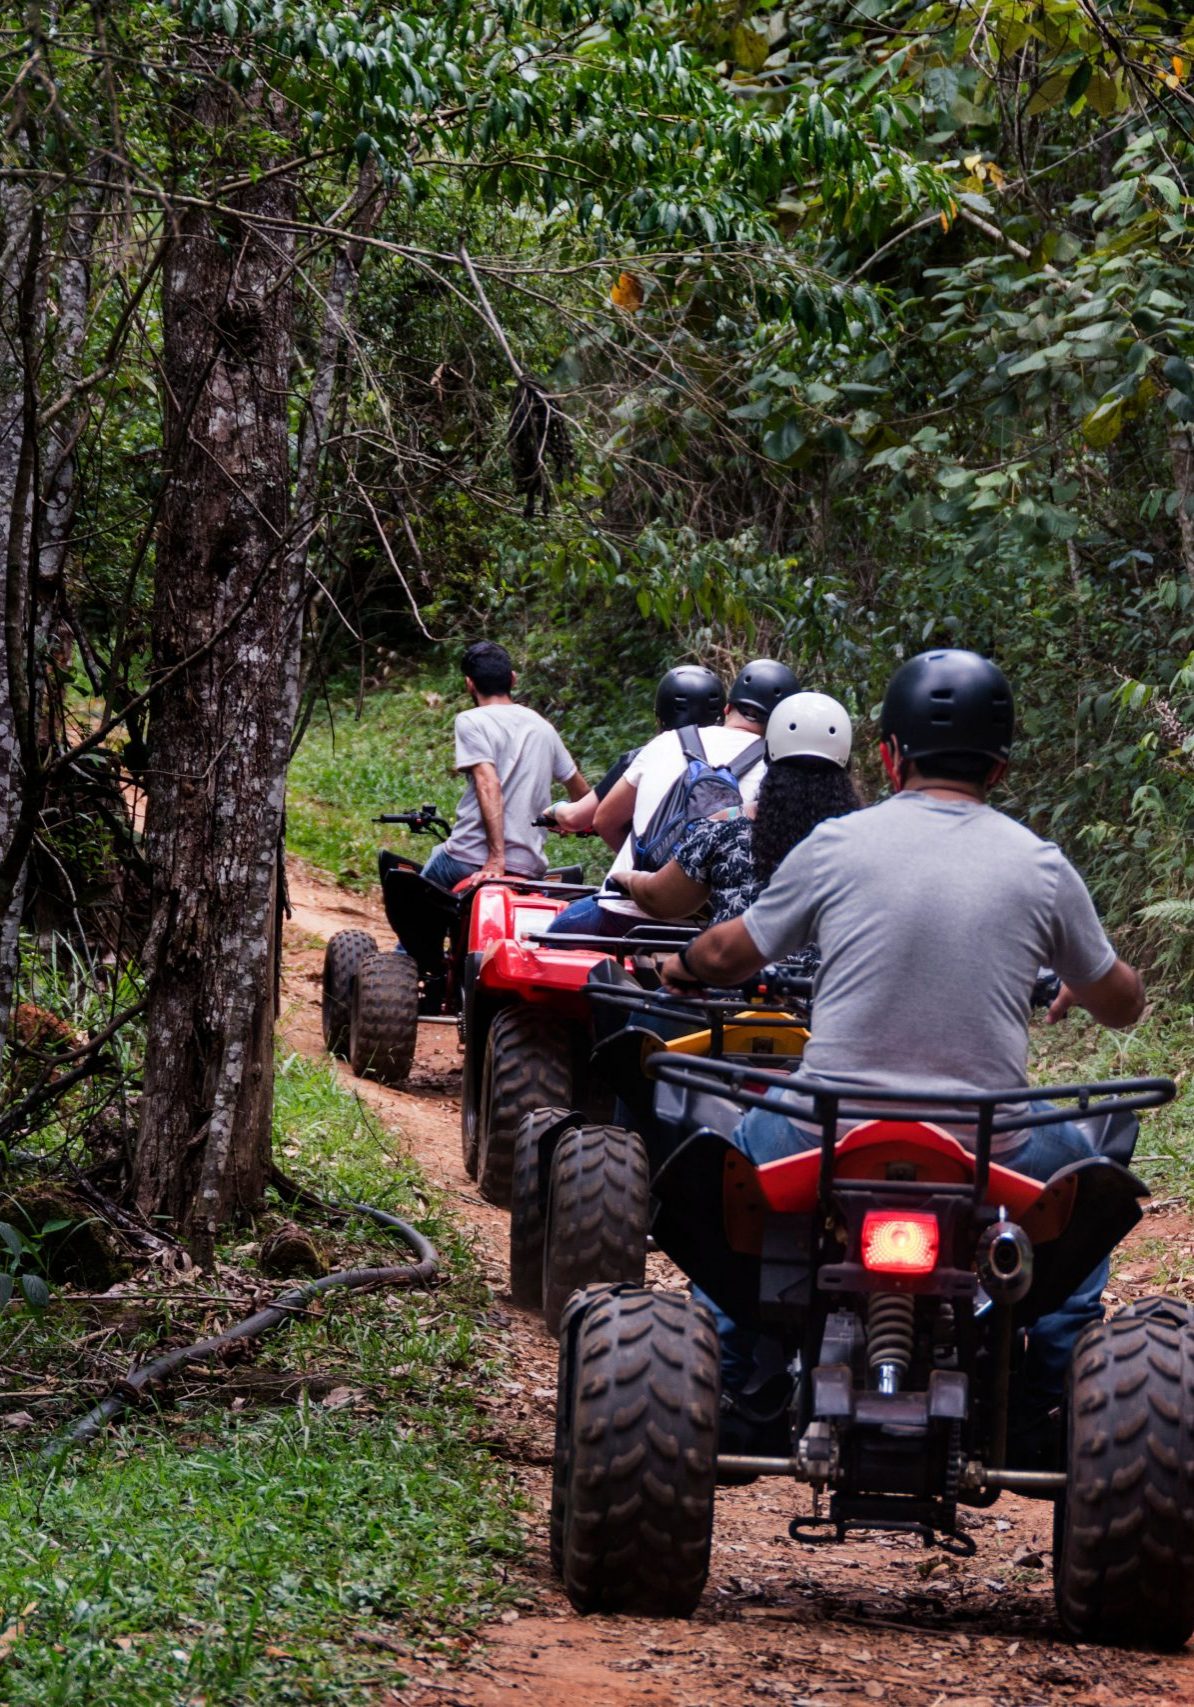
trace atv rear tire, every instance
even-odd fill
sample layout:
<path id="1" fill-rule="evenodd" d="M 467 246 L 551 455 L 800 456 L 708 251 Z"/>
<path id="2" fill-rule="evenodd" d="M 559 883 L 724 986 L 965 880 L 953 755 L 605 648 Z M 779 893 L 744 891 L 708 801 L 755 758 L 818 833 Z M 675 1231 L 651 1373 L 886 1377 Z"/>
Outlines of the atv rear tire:
<path id="1" fill-rule="evenodd" d="M 649 1214 L 649 1179 L 646 1153 L 639 1135 L 616 1126 L 582 1126 L 565 1134 L 556 1148 L 551 1163 L 546 1236 L 543 1245 L 542 1298 L 546 1325 L 551 1333 L 558 1334 L 564 1307 L 573 1290 L 600 1283 L 642 1286 L 644 1278 Z"/>
<path id="2" fill-rule="evenodd" d="M 366 958 L 379 952 L 373 935 L 361 930 L 351 929 L 335 933 L 326 946 L 323 969 L 322 990 L 322 1029 L 325 1046 L 334 1056 L 344 1056 L 348 1054 L 352 991 L 359 966 Z"/>
<path id="3" fill-rule="evenodd" d="M 550 1106 L 570 1107 L 572 1092 L 572 1041 L 569 1026 L 550 1017 L 545 1008 L 521 1004 L 501 1009 L 494 1018 L 486 1040 L 478 1127 L 477 1178 L 482 1196 L 502 1208 L 510 1204 L 514 1144 L 518 1127 L 525 1114 Z"/>
<path id="4" fill-rule="evenodd" d="M 541 1148 L 544 1136 L 568 1117 L 566 1108 L 537 1109 L 524 1116 L 518 1127 L 515 1139 L 512 1172 L 510 1231 L 510 1288 L 513 1302 L 521 1308 L 537 1310 L 542 1308 L 545 1223 L 540 1196 L 541 1172 Z"/>
<path id="5" fill-rule="evenodd" d="M 618 1288 L 587 1307 L 576 1333 L 572 1402 L 564 1462 L 562 1563 L 565 1591 L 578 1612 L 625 1612 L 657 1617 L 687 1617 L 696 1609 L 707 1579 L 713 1522 L 720 1378 L 717 1334 L 705 1308 L 684 1295 Z"/>
<path id="6" fill-rule="evenodd" d="M 1134 1300 L 1118 1313 L 1114 1319 L 1119 1322 L 1128 1319 L 1146 1319 L 1163 1322 L 1173 1327 L 1194 1329 L 1194 1304 L 1186 1300 L 1162 1295 L 1156 1295 Z"/>
<path id="7" fill-rule="evenodd" d="M 1177 1649 L 1194 1633 L 1194 1333 L 1159 1314 L 1125 1314 L 1086 1329 L 1073 1352 L 1068 1410 L 1067 1489 L 1056 1510 L 1054 1557 L 1056 1602 L 1066 1633 L 1080 1641 Z"/>
<path id="8" fill-rule="evenodd" d="M 376 954 L 360 963 L 353 988 L 350 1022 L 350 1063 L 356 1076 L 370 1075 L 385 1085 L 398 1087 L 406 1083 L 416 1049 L 418 1023 L 418 973 L 414 960 L 404 953 Z"/>

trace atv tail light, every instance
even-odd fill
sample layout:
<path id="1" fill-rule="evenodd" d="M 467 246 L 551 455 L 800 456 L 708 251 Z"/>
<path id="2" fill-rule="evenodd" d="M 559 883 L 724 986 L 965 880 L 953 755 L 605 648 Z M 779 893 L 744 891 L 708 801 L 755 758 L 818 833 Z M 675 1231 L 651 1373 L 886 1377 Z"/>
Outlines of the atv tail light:
<path id="1" fill-rule="evenodd" d="M 902 1213 L 870 1210 L 864 1217 L 862 1232 L 862 1264 L 870 1272 L 900 1274 L 929 1274 L 936 1265 L 939 1247 L 939 1230 L 936 1216 L 928 1213 Z"/>

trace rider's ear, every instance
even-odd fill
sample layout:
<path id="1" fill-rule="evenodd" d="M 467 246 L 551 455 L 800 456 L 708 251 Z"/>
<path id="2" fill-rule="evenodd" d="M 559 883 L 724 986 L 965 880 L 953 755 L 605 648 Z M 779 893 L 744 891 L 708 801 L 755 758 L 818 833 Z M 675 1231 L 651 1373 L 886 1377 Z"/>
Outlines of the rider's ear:
<path id="1" fill-rule="evenodd" d="M 885 771 L 894 790 L 899 793 L 903 786 L 903 769 L 893 745 L 884 739 L 880 744 L 880 754 Z"/>
<path id="2" fill-rule="evenodd" d="M 1002 760 L 996 763 L 986 777 L 985 785 L 988 790 L 994 787 L 1005 777 L 1008 767 L 1008 761 Z"/>

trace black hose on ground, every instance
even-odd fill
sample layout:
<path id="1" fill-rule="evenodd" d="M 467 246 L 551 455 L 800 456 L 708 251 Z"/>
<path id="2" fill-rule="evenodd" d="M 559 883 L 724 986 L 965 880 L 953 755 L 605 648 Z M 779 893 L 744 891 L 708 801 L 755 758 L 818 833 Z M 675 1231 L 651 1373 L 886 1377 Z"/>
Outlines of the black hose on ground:
<path id="1" fill-rule="evenodd" d="M 113 1391 L 45 1449 L 45 1455 L 55 1457 L 72 1446 L 91 1442 L 132 1403 L 182 1368 L 221 1353 L 234 1344 L 259 1339 L 295 1318 L 320 1294 L 336 1288 L 355 1290 L 385 1286 L 414 1287 L 428 1284 L 438 1275 L 439 1257 L 433 1245 L 411 1225 L 388 1212 L 367 1204 L 329 1204 L 298 1186 L 275 1168 L 270 1180 L 280 1192 L 310 1208 L 340 1213 L 351 1209 L 398 1236 L 415 1255 L 415 1263 L 337 1271 L 299 1286 L 222 1333 L 174 1350 L 132 1371 Z"/>

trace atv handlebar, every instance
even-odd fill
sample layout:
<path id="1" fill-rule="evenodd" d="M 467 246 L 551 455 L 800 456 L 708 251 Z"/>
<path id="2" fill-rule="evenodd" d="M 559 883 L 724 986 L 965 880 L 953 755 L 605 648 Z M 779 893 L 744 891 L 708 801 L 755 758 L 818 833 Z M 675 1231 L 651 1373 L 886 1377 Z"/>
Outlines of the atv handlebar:
<path id="1" fill-rule="evenodd" d="M 546 813 L 540 815 L 532 820 L 533 827 L 544 828 L 558 835 L 574 836 L 587 839 L 595 838 L 597 833 L 594 829 L 582 830 L 571 830 L 561 826 L 553 817 Z"/>
<path id="2" fill-rule="evenodd" d="M 451 833 L 451 826 L 439 815 L 435 804 L 427 804 L 422 807 L 395 814 L 381 814 L 371 821 L 379 824 L 402 825 L 415 834 L 432 834 L 440 841 L 446 840 Z"/>

